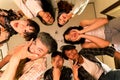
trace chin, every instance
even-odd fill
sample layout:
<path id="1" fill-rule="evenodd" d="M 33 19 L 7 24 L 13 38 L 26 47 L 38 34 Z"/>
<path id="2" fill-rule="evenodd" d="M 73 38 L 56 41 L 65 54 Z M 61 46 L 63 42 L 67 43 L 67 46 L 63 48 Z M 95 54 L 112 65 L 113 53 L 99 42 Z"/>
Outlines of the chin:
<path id="1" fill-rule="evenodd" d="M 35 58 L 31 57 L 28 59 L 33 60 L 35 60 L 39 58 Z"/>

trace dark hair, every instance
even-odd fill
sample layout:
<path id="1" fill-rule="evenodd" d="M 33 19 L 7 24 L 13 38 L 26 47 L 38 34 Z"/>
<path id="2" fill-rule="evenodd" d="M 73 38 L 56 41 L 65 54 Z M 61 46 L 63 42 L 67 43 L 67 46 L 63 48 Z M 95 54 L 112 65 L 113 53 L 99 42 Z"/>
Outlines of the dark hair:
<path id="1" fill-rule="evenodd" d="M 52 0 L 41 0 L 42 6 L 43 11 L 48 12 L 50 13 L 54 20 L 55 22 L 55 9 L 54 9 L 52 4 L 51 1 Z M 44 25 L 51 25 L 53 24 L 49 24 L 44 20 L 43 20 L 41 16 L 37 16 Z"/>
<path id="2" fill-rule="evenodd" d="M 59 27 L 61 27 L 65 25 L 67 22 L 68 24 L 69 19 L 66 23 L 62 24 L 59 24 L 59 17 L 64 13 L 66 12 L 61 12 L 59 13 L 58 14 L 57 19 L 57 23 Z"/>
<path id="3" fill-rule="evenodd" d="M 66 24 L 69 20 L 64 24 L 63 25 L 59 24 L 59 17 L 60 17 L 62 13 L 68 13 L 72 10 L 73 4 L 68 3 L 67 1 L 62 1 L 62 0 L 57 3 L 58 8 L 58 12 L 57 21 L 59 27 L 61 27 Z"/>
<path id="4" fill-rule="evenodd" d="M 64 59 L 68 60 L 68 58 L 65 53 L 66 50 L 71 50 L 76 48 L 76 46 L 72 45 L 63 45 L 63 47 L 62 45 L 60 49 L 62 50 L 62 55 Z"/>
<path id="5" fill-rule="evenodd" d="M 56 51 L 51 54 L 51 58 L 58 56 L 58 55 L 62 58 L 63 58 L 62 53 L 63 52 L 57 51 Z"/>
<path id="6" fill-rule="evenodd" d="M 41 42 L 49 49 L 49 53 L 56 51 L 58 47 L 57 42 L 56 42 L 54 38 L 53 40 L 53 37 L 48 33 L 44 32 L 40 32 L 37 37 L 39 39 L 40 39 Z"/>
<path id="7" fill-rule="evenodd" d="M 20 13 L 11 9 L 8 10 L 4 9 L 0 9 L 0 16 L 7 17 L 10 21 L 14 20 L 18 20 L 24 16 Z"/>
<path id="8" fill-rule="evenodd" d="M 80 26 L 79 27 L 77 26 L 72 26 L 70 27 L 65 31 L 63 35 L 64 39 L 65 44 L 66 43 L 73 44 L 83 44 L 85 42 L 85 38 L 82 38 L 78 41 L 70 41 L 65 39 L 65 35 L 68 35 L 72 29 L 82 30 L 84 28 Z"/>
<path id="9" fill-rule="evenodd" d="M 73 4 L 71 4 L 66 1 L 60 1 L 57 3 L 58 9 L 58 13 L 59 13 L 63 12 L 68 13 L 72 10 Z"/>
<path id="10" fill-rule="evenodd" d="M 30 33 L 30 32 L 25 33 L 24 37 L 26 41 L 27 40 L 28 41 L 33 38 L 34 39 L 36 39 L 38 32 L 39 34 L 40 29 L 39 25 L 34 21 L 30 19 L 27 19 L 28 23 L 29 26 L 33 27 L 33 32 Z"/>

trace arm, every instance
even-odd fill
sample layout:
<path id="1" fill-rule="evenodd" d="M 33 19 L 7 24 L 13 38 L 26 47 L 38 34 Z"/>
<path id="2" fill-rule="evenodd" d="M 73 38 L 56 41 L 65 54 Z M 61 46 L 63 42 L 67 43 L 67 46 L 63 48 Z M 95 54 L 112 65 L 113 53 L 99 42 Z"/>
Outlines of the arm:
<path id="1" fill-rule="evenodd" d="M 32 41 L 32 40 L 27 44 L 18 46 L 15 50 L 14 48 L 14 53 L 16 54 L 12 55 L 12 56 L 10 60 L 9 64 L 7 68 L 0 79 L 1 80 L 14 80 L 15 74 L 20 61 L 22 59 L 29 58 L 27 57 L 31 56 L 35 57 L 33 56 L 37 57 L 37 55 L 29 53 L 28 51 L 28 47 L 31 45 Z"/>
<path id="2" fill-rule="evenodd" d="M 10 60 L 10 62 L 7 68 L 4 73 L 3 73 L 1 78 L 0 79 L 1 80 L 14 80 L 15 74 L 17 69 L 17 65 L 18 66 L 20 61 L 19 57 L 13 56 L 12 57 Z"/>
<path id="3" fill-rule="evenodd" d="M 77 0 L 75 1 L 75 4 L 71 11 L 69 12 L 73 14 L 72 17 L 74 17 L 74 15 L 78 13 L 79 15 L 83 12 L 89 1 L 89 0 Z M 79 12 L 79 13 L 78 12 Z"/>
<path id="4" fill-rule="evenodd" d="M 0 69 L 9 62 L 11 55 L 8 55 L 4 57 L 0 63 Z"/>
<path id="5" fill-rule="evenodd" d="M 53 69 L 53 80 L 60 80 L 61 70 L 59 68 L 55 67 Z"/>
<path id="6" fill-rule="evenodd" d="M 9 61 L 11 57 L 14 53 L 14 51 L 10 51 L 9 50 L 8 55 L 5 56 L 0 63 L 0 69 L 9 62 Z M 16 49 L 17 49 L 17 48 L 16 47 Z"/>
<path id="7" fill-rule="evenodd" d="M 77 65 L 77 60 L 73 66 L 72 65 L 73 76 L 74 80 L 80 80 L 78 76 L 78 70 L 80 66 Z"/>
<path id="8" fill-rule="evenodd" d="M 52 64 L 53 66 L 53 71 L 52 72 L 53 76 L 53 80 L 60 80 L 61 71 L 59 67 L 58 68 L 59 64 L 58 66 L 57 64 L 53 62 Z"/>
<path id="9" fill-rule="evenodd" d="M 90 40 L 92 42 L 86 42 L 81 46 L 84 48 L 98 48 L 96 47 L 100 48 L 103 48 L 107 46 L 109 46 L 110 42 L 101 38 L 95 36 L 89 35 L 87 35 L 81 34 L 80 37 Z"/>
<path id="10" fill-rule="evenodd" d="M 85 28 L 84 29 L 79 32 L 81 33 L 85 33 L 89 31 L 94 30 L 100 27 L 101 27 L 107 23 L 108 23 L 108 22 L 107 18 L 96 18 L 98 19 L 88 20 L 84 20 L 80 22 L 80 26 L 87 27 Z"/>

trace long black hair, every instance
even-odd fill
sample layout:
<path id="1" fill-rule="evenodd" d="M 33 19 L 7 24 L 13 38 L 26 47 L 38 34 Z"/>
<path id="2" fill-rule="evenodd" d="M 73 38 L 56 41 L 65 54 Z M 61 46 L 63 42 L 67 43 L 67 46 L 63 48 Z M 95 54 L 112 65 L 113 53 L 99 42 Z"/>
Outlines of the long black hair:
<path id="1" fill-rule="evenodd" d="M 72 9 L 74 5 L 69 3 L 67 2 L 69 1 L 64 1 L 60 0 L 57 4 L 58 8 L 58 12 L 57 21 L 58 21 L 60 16 L 61 16 L 62 13 L 69 13 Z M 58 23 L 58 26 L 61 27 L 67 23 L 68 21 L 66 23 L 62 25 Z"/>
<path id="2" fill-rule="evenodd" d="M 84 28 L 80 26 L 72 26 L 70 27 L 65 31 L 63 35 L 64 39 L 65 44 L 66 43 L 73 44 L 83 44 L 85 42 L 85 38 L 81 38 L 80 40 L 76 41 L 70 41 L 65 39 L 65 35 L 68 35 L 72 29 L 82 30 Z"/>
<path id="3" fill-rule="evenodd" d="M 55 10 L 52 4 L 51 0 L 41 0 L 42 5 L 42 9 L 46 12 L 49 12 L 50 13 L 54 20 L 55 22 Z M 42 23 L 46 25 L 50 25 L 51 24 L 47 24 L 42 18 L 43 17 L 38 16 L 39 20 L 40 19 Z"/>

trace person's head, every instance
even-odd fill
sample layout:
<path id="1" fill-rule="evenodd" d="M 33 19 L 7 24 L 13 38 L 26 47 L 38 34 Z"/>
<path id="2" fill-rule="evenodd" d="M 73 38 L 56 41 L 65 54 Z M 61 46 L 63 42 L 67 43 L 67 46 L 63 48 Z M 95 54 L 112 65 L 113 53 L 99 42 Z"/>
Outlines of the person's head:
<path id="1" fill-rule="evenodd" d="M 55 19 L 55 11 L 51 2 L 51 0 L 41 0 L 42 6 L 43 11 L 42 12 L 40 16 L 38 13 L 38 17 L 43 24 L 46 25 L 52 25 L 54 23 Z"/>
<path id="2" fill-rule="evenodd" d="M 57 50 L 57 42 L 56 42 L 54 38 L 53 40 L 53 37 L 48 33 L 44 32 L 40 32 L 37 37 L 33 42 L 29 48 L 29 52 L 33 53 L 31 54 L 36 54 L 40 57 L 38 58 L 45 56 L 45 55 L 53 52 Z"/>
<path id="3" fill-rule="evenodd" d="M 25 19 L 27 20 L 17 20 L 11 21 L 11 24 L 13 28 L 16 32 L 22 36 L 28 41 L 32 38 L 36 39 L 34 38 L 36 38 L 38 33 L 39 33 L 40 29 L 39 25 L 34 21 L 30 19 Z"/>
<path id="4" fill-rule="evenodd" d="M 51 60 L 52 58 L 51 62 L 53 67 L 55 67 L 62 68 L 64 63 L 64 59 L 61 52 L 57 51 L 53 52 L 51 55 Z"/>
<path id="5" fill-rule="evenodd" d="M 76 40 L 72 40 L 78 37 L 80 36 L 75 34 L 77 33 L 72 32 L 70 31 L 75 29 L 78 30 L 82 30 L 84 28 L 80 26 L 79 27 L 75 26 L 71 26 L 73 27 L 70 27 L 67 29 L 66 30 L 63 34 L 64 41 L 65 43 L 76 44 L 83 44 L 85 40 L 86 39 L 82 38 L 78 40 L 74 41 Z"/>
<path id="6" fill-rule="evenodd" d="M 58 13 L 57 22 L 59 27 L 61 27 L 66 24 L 69 20 L 71 18 L 68 18 L 68 14 L 72 9 L 73 5 L 69 3 L 66 1 L 60 1 L 57 3 L 58 9 Z"/>
<path id="7" fill-rule="evenodd" d="M 67 13 L 63 12 L 62 12 L 58 14 L 57 21 L 59 27 L 61 27 L 66 24 L 69 20 L 67 16 Z"/>
<path id="8" fill-rule="evenodd" d="M 42 12 L 39 17 L 39 14 L 38 17 L 43 24 L 48 25 L 52 25 L 53 24 L 55 20 L 49 12 Z"/>
<path id="9" fill-rule="evenodd" d="M 78 58 L 79 56 L 78 52 L 76 48 L 76 46 L 72 45 L 63 45 L 62 47 L 61 45 L 62 55 L 64 58 L 64 59 L 68 60 L 69 59 L 74 60 Z"/>

